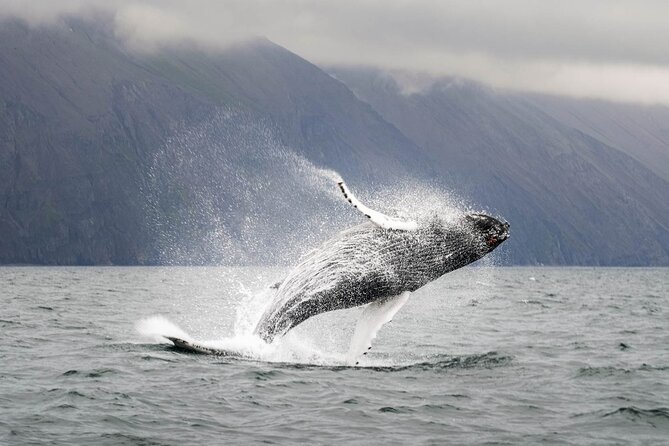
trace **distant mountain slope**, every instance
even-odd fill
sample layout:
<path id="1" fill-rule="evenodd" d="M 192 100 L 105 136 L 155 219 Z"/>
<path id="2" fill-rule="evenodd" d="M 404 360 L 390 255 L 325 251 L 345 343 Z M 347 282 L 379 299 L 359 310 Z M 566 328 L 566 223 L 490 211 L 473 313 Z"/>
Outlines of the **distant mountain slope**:
<path id="1" fill-rule="evenodd" d="M 123 264 L 164 262 L 155 212 L 147 214 L 147 183 L 168 191 L 175 176 L 185 181 L 186 166 L 179 173 L 170 165 L 172 177 L 163 176 L 164 184 L 151 183 L 148 176 L 166 156 L 182 167 L 188 144 L 175 145 L 168 142 L 194 128 L 208 128 L 217 121 L 227 128 L 208 130 L 208 148 L 225 146 L 227 151 L 207 151 L 211 178 L 225 191 L 231 191 L 236 168 L 240 171 L 252 164 L 256 154 L 272 147 L 292 150 L 319 164 L 335 167 L 349 176 L 369 181 L 392 172 L 424 171 L 429 162 L 414 155 L 416 149 L 409 140 L 341 84 L 311 64 L 268 41 L 259 41 L 211 55 L 192 48 L 171 48 L 150 56 L 128 53 L 101 25 L 71 20 L 65 25 L 34 29 L 15 21 L 5 21 L 0 28 L 0 207 L 0 263 Z M 259 169 L 249 171 L 260 186 L 287 174 L 276 164 L 271 172 Z M 190 254 L 200 262 L 225 261 L 226 252 L 212 257 L 177 247 L 180 262 L 189 262 Z M 235 217 L 227 211 L 232 191 L 215 200 L 226 219 L 221 225 L 235 225 Z M 249 202 L 262 201 L 262 192 L 234 191 Z M 303 213 L 295 203 L 282 216 L 293 222 Z M 254 135 L 255 147 L 234 139 Z M 180 214 L 171 204 L 163 202 L 162 212 Z M 197 172 L 193 172 L 188 186 L 195 188 Z M 221 122 L 222 110 L 229 116 Z M 246 178 L 246 184 L 254 184 L 253 178 Z M 232 234 L 239 229 L 226 226 Z M 258 257 L 250 252 L 248 261 Z"/>
<path id="2" fill-rule="evenodd" d="M 188 117 L 194 121 L 206 113 L 206 104 L 188 95 L 179 87 L 162 81 L 134 64 L 118 49 L 84 29 L 29 29 L 18 22 L 4 22 L 0 28 L 0 159 L 0 193 L 2 208 L 0 215 L 0 263 L 49 263 L 72 264 L 145 262 L 153 255 L 141 211 L 141 198 L 137 192 L 143 164 L 147 162 L 150 148 L 159 146 L 173 123 Z"/>
<path id="3" fill-rule="evenodd" d="M 426 152 L 449 177 L 453 185 L 467 190 L 470 197 L 495 209 L 511 221 L 514 240 L 509 243 L 510 257 L 513 263 L 610 264 L 638 265 L 649 264 L 668 264 L 669 257 L 669 183 L 631 157 L 574 127 L 544 111 L 539 104 L 520 95 L 499 94 L 477 85 L 445 79 L 418 93 L 404 94 L 392 77 L 372 70 L 333 70 L 336 77 L 344 82 Z"/>
<path id="4" fill-rule="evenodd" d="M 657 105 L 649 106 L 613 103 L 595 100 L 565 98 L 537 95 L 525 95 L 523 99 L 539 108 L 544 112 L 567 126 L 577 129 L 610 146 L 620 150 L 643 163 L 645 166 L 664 179 L 669 181 L 669 107 Z"/>
<path id="5" fill-rule="evenodd" d="M 365 178 L 384 176 L 390 164 L 401 171 L 414 169 L 414 174 L 425 173 L 431 162 L 416 155 L 415 145 L 396 128 L 384 120 L 367 104 L 361 101 L 345 86 L 314 65 L 266 39 L 259 40 L 230 48 L 217 54 L 206 53 L 189 48 L 172 48 L 157 55 L 141 57 L 136 63 L 146 67 L 153 73 L 199 95 L 238 109 L 240 108 L 271 121 L 282 142 L 315 162 L 346 172 L 354 171 Z M 379 158 L 386 161 L 379 165 Z"/>

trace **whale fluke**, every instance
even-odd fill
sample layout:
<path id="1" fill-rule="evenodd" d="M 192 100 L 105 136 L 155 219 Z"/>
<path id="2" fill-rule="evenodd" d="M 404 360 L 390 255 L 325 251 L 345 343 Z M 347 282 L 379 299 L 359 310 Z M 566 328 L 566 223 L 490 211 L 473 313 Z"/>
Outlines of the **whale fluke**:
<path id="1" fill-rule="evenodd" d="M 366 216 L 374 224 L 384 229 L 411 231 L 417 230 L 418 226 L 417 222 L 410 220 L 403 220 L 391 217 L 369 208 L 360 202 L 351 192 L 343 180 L 337 181 L 340 189 L 344 196 L 351 205 Z"/>
<path id="2" fill-rule="evenodd" d="M 197 341 L 183 339 L 178 337 L 165 335 L 164 337 L 173 343 L 175 348 L 184 352 L 226 357 L 238 359 L 252 359 L 252 357 L 247 353 L 241 350 L 233 348 L 219 348 L 205 345 Z"/>
<path id="3" fill-rule="evenodd" d="M 225 351 L 215 349 L 200 345 L 187 340 L 172 336 L 165 336 L 165 338 L 173 342 L 174 346 L 178 349 L 194 353 L 222 356 L 230 356 L 230 353 Z"/>

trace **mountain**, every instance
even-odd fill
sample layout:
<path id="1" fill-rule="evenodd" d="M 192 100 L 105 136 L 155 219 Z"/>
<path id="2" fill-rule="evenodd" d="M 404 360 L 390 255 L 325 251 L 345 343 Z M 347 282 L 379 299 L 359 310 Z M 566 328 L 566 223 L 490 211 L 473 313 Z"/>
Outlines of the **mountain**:
<path id="1" fill-rule="evenodd" d="M 81 264 L 209 263 L 232 258 L 242 261 L 245 256 L 227 242 L 228 252 L 199 252 L 213 232 L 240 237 L 241 222 L 253 210 L 270 201 L 267 194 L 252 190 L 263 185 L 272 192 L 272 180 L 287 182 L 280 160 L 262 170 L 258 164 L 284 150 L 304 156 L 318 165 L 334 167 L 350 177 L 371 181 L 392 172 L 424 171 L 430 163 L 415 156 L 416 149 L 410 141 L 340 83 L 310 63 L 268 41 L 260 40 L 213 54 L 186 44 L 146 56 L 129 52 L 100 24 L 69 19 L 65 24 L 33 29 L 17 21 L 5 21 L 0 28 L 0 227 L 0 263 Z M 289 228 L 299 225 L 303 213 L 295 202 L 280 216 Z M 262 258 L 261 253 L 250 253 L 248 259 Z M 276 237 L 267 237 L 269 247 Z"/>
<path id="2" fill-rule="evenodd" d="M 663 127 L 640 119 L 623 121 L 635 131 L 619 132 L 612 120 L 618 109 L 612 105 L 609 115 L 604 112 L 598 116 L 599 132 L 591 126 L 586 130 L 582 120 L 566 119 L 567 107 L 536 96 L 498 92 L 479 85 L 452 79 L 442 79 L 421 90 L 407 93 L 394 77 L 376 70 L 332 69 L 334 76 L 346 83 L 361 99 L 367 102 L 425 151 L 436 163 L 435 167 L 446 175 L 453 187 L 458 187 L 477 202 L 487 204 L 512 222 L 513 236 L 521 239 L 509 244 L 509 256 L 512 263 L 636 265 L 651 264 L 668 264 L 669 256 L 669 183 L 662 177 L 665 167 L 659 164 L 651 172 L 650 165 L 656 160 L 665 160 L 669 149 L 660 137 L 650 137 L 657 146 L 635 150 L 635 144 L 642 145 L 649 126 Z M 584 104 L 564 99 L 563 103 L 577 110 Z M 608 144 L 619 143 L 619 149 Z M 592 114 L 587 108 L 582 114 Z"/>
<path id="3" fill-rule="evenodd" d="M 20 21 L 4 20 L 0 27 L 0 233 L 0 264 L 182 264 L 294 262 L 301 251 L 358 220 L 333 189 L 330 168 L 340 172 L 367 200 L 393 186 L 417 183 L 458 195 L 473 207 L 502 215 L 512 223 L 512 238 L 504 245 L 509 264 L 669 265 L 669 214 L 662 139 L 666 123 L 663 108 L 653 112 L 657 120 L 649 137 L 644 118 L 627 121 L 634 131 L 613 132 L 604 109 L 598 116 L 597 125 L 581 126 L 583 119 L 569 120 L 568 106 L 595 117 L 577 103 L 558 104 L 542 97 L 496 93 L 479 85 L 445 79 L 420 92 L 407 95 L 392 77 L 373 70 L 324 70 L 263 38 L 217 51 L 183 42 L 148 54 L 129 51 L 102 21 L 67 20 L 57 25 L 30 27 Z M 427 188 L 416 187 L 404 195 L 404 205 L 437 206 Z M 646 150 L 636 150 L 636 141 L 656 144 Z M 392 199 L 380 202 L 387 209 L 397 207 Z"/>
<path id="4" fill-rule="evenodd" d="M 644 105 L 616 103 L 586 99 L 573 99 L 542 95 L 526 95 L 525 99 L 544 112 L 555 119 L 635 158 L 663 179 L 669 181 L 669 107 L 658 105 Z"/>

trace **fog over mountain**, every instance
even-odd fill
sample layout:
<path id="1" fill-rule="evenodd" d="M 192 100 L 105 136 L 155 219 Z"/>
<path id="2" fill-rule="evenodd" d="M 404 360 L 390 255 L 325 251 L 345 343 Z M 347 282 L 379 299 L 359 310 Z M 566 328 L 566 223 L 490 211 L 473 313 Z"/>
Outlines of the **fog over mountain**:
<path id="1" fill-rule="evenodd" d="M 512 223 L 512 239 L 505 245 L 509 264 L 638 265 L 669 265 L 668 113 L 665 106 L 627 105 L 497 91 L 477 83 L 450 78 L 434 79 L 411 91 L 383 69 L 319 67 L 264 38 L 231 45 L 222 50 L 180 41 L 146 52 L 133 50 L 106 20 L 72 19 L 35 26 L 13 18 L 3 20 L 0 29 L 0 232 L 0 263 L 77 264 L 232 263 L 294 261 L 302 247 L 311 245 L 359 219 L 323 187 L 327 179 L 319 168 L 336 169 L 365 194 L 405 181 L 428 183 L 465 199 L 474 207 L 502 215 Z"/>
<path id="2" fill-rule="evenodd" d="M 367 0 L 278 0 L 269 2 L 262 0 L 94 0 L 0 0 L 0 17 L 18 17 L 36 26 L 61 22 L 67 17 L 104 18 L 111 30 L 126 46 L 149 53 L 186 40 L 215 51 L 247 39 L 261 35 L 317 64 L 346 66 L 371 65 L 377 67 L 425 72 L 436 76 L 451 75 L 472 79 L 500 88 L 638 103 L 669 105 L 669 61 L 665 42 L 669 41 L 669 3 L 658 0 L 583 0 L 576 2 L 539 2 L 531 0 L 507 0 L 503 2 L 485 2 L 465 0 Z"/>

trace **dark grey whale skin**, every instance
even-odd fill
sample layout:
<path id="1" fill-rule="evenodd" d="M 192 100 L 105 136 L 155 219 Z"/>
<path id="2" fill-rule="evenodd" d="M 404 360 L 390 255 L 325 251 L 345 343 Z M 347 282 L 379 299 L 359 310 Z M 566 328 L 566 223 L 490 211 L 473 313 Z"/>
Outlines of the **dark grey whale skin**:
<path id="1" fill-rule="evenodd" d="M 451 223 L 445 223 L 436 217 L 420 225 L 417 231 L 387 230 L 370 223 L 358 225 L 340 233 L 309 254 L 300 264 L 295 267 L 279 287 L 272 303 L 263 315 L 254 332 L 269 344 L 312 316 L 325 312 L 359 306 L 408 291 L 413 291 L 449 272 L 474 262 L 492 251 L 508 237 L 509 225 L 489 216 L 481 214 L 469 214 Z"/>

